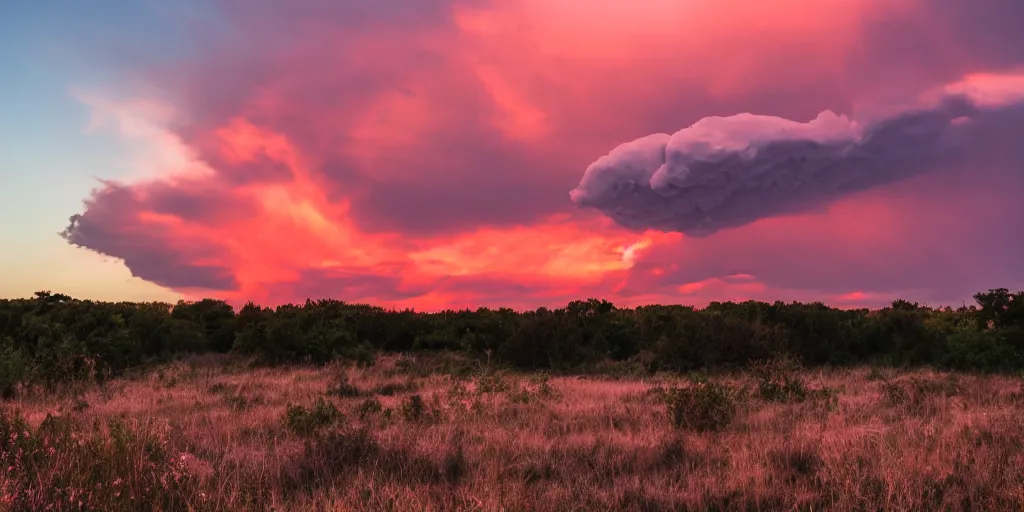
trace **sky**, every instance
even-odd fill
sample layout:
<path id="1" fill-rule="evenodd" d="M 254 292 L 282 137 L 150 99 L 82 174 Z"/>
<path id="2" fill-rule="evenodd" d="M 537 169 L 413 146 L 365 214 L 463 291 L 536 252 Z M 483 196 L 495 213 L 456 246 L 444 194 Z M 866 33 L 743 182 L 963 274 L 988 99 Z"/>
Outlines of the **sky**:
<path id="1" fill-rule="evenodd" d="M 1017 0 L 603 0 L 234 0 L 51 2 L 8 0 L 0 12 L 0 84 L 0 297 L 21 297 L 46 289 L 99 300 L 190 300 L 205 297 L 269 305 L 323 298 L 432 311 L 447 308 L 558 306 L 592 296 L 626 306 L 656 303 L 701 305 L 713 300 L 822 301 L 839 307 L 878 307 L 898 297 L 933 305 L 969 304 L 973 293 L 995 287 L 1024 289 L 1024 150 L 1018 147 L 1024 100 L 1024 4 Z M 612 152 L 653 134 L 661 142 L 651 155 L 687 160 L 704 192 L 658 200 L 650 167 L 626 200 L 596 201 L 600 173 L 617 178 L 636 170 Z M 846 184 L 824 186 L 826 174 L 815 174 L 777 193 L 734 177 L 752 176 L 751 143 L 764 155 L 814 150 Z M 812 126 L 831 115 L 852 127 L 847 142 L 870 153 L 865 161 L 822 152 L 817 134 L 795 141 L 777 126 Z M 967 116 L 937 99 L 967 90 L 973 108 Z M 742 163 L 734 171 L 708 161 L 727 157 Z M 683 183 L 675 167 L 657 183 Z M 755 129 L 740 119 L 771 119 Z M 715 153 L 726 138 L 738 149 Z"/>

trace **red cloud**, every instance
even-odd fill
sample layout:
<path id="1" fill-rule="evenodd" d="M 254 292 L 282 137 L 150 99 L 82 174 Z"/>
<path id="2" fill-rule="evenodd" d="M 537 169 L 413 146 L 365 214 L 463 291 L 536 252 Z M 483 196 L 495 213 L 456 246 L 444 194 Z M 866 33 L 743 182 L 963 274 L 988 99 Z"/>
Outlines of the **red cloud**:
<path id="1" fill-rule="evenodd" d="M 589 162 L 615 145 L 648 133 L 676 130 L 702 117 L 749 111 L 806 120 L 825 108 L 842 112 L 912 95 L 966 74 L 1024 62 L 1024 38 L 1009 20 L 1020 4 L 1009 0 L 915 2 L 787 0 L 783 2 L 649 2 L 643 10 L 624 0 L 596 4 L 546 1 L 424 0 L 420 2 L 304 1 L 289 3 L 223 1 L 220 25 L 195 32 L 205 51 L 169 66 L 136 70 L 147 79 L 146 97 L 173 107 L 159 140 L 181 153 L 168 174 L 120 184 L 103 182 L 66 235 L 70 242 L 123 260 L 136 276 L 186 294 L 277 303 L 322 297 L 421 308 L 555 305 L 586 296 L 606 297 L 620 303 L 695 302 L 727 298 L 831 299 L 856 290 L 868 301 L 889 293 L 912 293 L 925 300 L 954 300 L 983 286 L 1020 284 L 1021 241 L 1006 234 L 1018 227 L 1020 177 L 992 171 L 929 178 L 855 196 L 806 216 L 769 219 L 699 240 L 659 232 L 632 233 L 572 206 L 567 197 Z M 980 15 L 963 16 L 971 5 Z"/>

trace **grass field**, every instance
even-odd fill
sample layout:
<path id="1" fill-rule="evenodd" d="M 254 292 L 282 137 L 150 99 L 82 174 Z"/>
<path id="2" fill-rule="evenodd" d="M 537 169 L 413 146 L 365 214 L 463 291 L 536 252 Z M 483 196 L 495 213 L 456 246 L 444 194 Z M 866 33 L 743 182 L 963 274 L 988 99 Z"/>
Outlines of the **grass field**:
<path id="1" fill-rule="evenodd" d="M 1020 378 L 866 368 L 815 371 L 779 368 L 717 376 L 546 376 L 505 372 L 450 357 L 386 356 L 368 368 L 335 367 L 252 368 L 228 358 L 197 358 L 96 387 L 59 393 L 25 392 L 4 404 L 0 492 L 5 510 L 702 510 L 1020 510 L 1024 499 L 1024 399 Z"/>

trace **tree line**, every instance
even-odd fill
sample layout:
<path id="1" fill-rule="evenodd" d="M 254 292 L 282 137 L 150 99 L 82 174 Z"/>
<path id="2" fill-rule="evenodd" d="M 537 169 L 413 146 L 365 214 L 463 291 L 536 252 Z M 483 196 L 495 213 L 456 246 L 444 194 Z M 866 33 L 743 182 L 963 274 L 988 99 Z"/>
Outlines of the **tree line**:
<path id="1" fill-rule="evenodd" d="M 646 371 L 683 371 L 737 367 L 783 354 L 811 365 L 927 365 L 964 370 L 989 371 L 1024 371 L 1024 293 L 1000 288 L 975 294 L 976 306 L 933 308 L 898 299 L 885 309 L 839 309 L 819 303 L 714 302 L 702 309 L 671 304 L 621 308 L 601 299 L 573 301 L 563 308 L 516 311 L 507 308 L 448 311 L 427 313 L 324 300 L 266 308 L 250 302 L 236 311 L 228 302 L 211 299 L 176 303 L 95 302 L 42 291 L 27 299 L 0 300 L 0 391 L 9 395 L 20 383 L 51 385 L 70 380 L 105 380 L 134 368 L 186 354 L 233 353 L 247 356 L 263 364 L 322 363 L 338 359 L 367 363 L 380 351 L 458 351 L 517 367 L 570 372 L 610 362 L 630 362 Z"/>

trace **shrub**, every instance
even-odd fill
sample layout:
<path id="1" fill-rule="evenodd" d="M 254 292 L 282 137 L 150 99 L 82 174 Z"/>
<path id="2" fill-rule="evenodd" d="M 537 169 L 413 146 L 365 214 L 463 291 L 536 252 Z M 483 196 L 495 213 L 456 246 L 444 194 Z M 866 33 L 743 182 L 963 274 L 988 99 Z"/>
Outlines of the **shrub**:
<path id="1" fill-rule="evenodd" d="M 737 411 L 738 392 L 729 386 L 711 382 L 694 384 L 689 387 L 669 389 L 665 391 L 664 398 L 670 420 L 675 427 L 695 430 L 700 432 L 721 430 L 733 421 Z"/>
<path id="2" fill-rule="evenodd" d="M 880 391 L 885 402 L 890 406 L 904 407 L 912 413 L 924 413 L 930 409 L 930 397 L 949 397 L 957 395 L 961 391 L 959 381 L 954 377 L 937 380 L 915 377 L 911 377 L 901 381 L 883 381 L 880 385 Z"/>
<path id="3" fill-rule="evenodd" d="M 442 480 L 449 482 L 458 482 L 465 476 L 468 471 L 468 462 L 465 457 L 463 447 L 463 432 L 459 429 L 451 439 L 451 444 L 446 452 L 440 468 Z"/>
<path id="4" fill-rule="evenodd" d="M 414 392 L 419 389 L 419 385 L 415 381 L 410 380 L 400 383 L 388 383 L 380 385 L 373 389 L 373 393 L 383 396 L 391 396 L 402 393 Z"/>
<path id="5" fill-rule="evenodd" d="M 769 453 L 769 458 L 775 470 L 785 478 L 787 484 L 792 485 L 803 479 L 813 479 L 823 463 L 820 454 L 809 447 L 788 447 L 781 450 L 776 450 Z"/>
<path id="6" fill-rule="evenodd" d="M 541 375 L 532 380 L 536 385 L 536 393 L 541 397 L 555 399 L 560 396 L 558 392 L 550 383 L 549 377 L 546 375 Z"/>
<path id="7" fill-rule="evenodd" d="M 478 378 L 476 390 L 480 393 L 499 393 L 509 390 L 509 384 L 503 375 L 497 372 L 490 372 Z"/>
<path id="8" fill-rule="evenodd" d="M 756 390 L 758 397 L 764 400 L 780 402 L 801 401 L 805 400 L 810 393 L 808 388 L 805 384 L 795 373 L 800 366 L 788 358 L 783 358 L 757 363 L 753 363 L 748 366 L 756 382 Z"/>
<path id="9" fill-rule="evenodd" d="M 84 411 L 90 407 L 89 403 L 85 400 L 80 397 L 77 397 L 72 400 L 71 406 L 71 410 L 74 412 L 79 413 Z"/>
<path id="10" fill-rule="evenodd" d="M 556 398 L 558 395 L 556 390 L 550 386 L 547 376 L 545 376 L 531 378 L 532 388 L 519 382 L 513 382 L 508 391 L 508 395 L 511 403 L 524 404 L 543 399 Z"/>
<path id="11" fill-rule="evenodd" d="M 885 375 L 880 368 L 876 367 L 872 367 L 866 377 L 866 380 L 871 381 L 878 381 L 885 380 Z"/>
<path id="12" fill-rule="evenodd" d="M 357 414 L 361 420 L 365 420 L 370 416 L 382 412 L 383 408 L 381 402 L 375 398 L 370 397 L 363 401 L 357 408 Z"/>
<path id="13" fill-rule="evenodd" d="M 340 397 L 357 397 L 362 394 L 359 388 L 350 383 L 346 374 L 338 372 L 335 376 L 334 381 L 328 388 L 326 392 L 328 395 Z"/>
<path id="14" fill-rule="evenodd" d="M 297 434 L 307 436 L 340 420 L 342 416 L 334 404 L 319 396 L 311 409 L 298 405 L 287 404 L 284 420 L 288 429 Z"/>
<path id="15" fill-rule="evenodd" d="M 514 404 L 527 404 L 534 399 L 536 395 L 527 388 L 518 386 L 508 392 L 509 401 Z"/>
<path id="16" fill-rule="evenodd" d="M 255 401 L 247 398 L 245 396 L 238 394 L 233 395 L 228 395 L 223 398 L 225 402 L 231 410 L 238 412 L 244 411 L 252 406 Z"/>
<path id="17" fill-rule="evenodd" d="M 782 358 L 758 363 L 752 363 L 749 367 L 756 383 L 756 395 L 763 400 L 777 402 L 802 402 L 810 400 L 824 403 L 828 408 L 834 408 L 838 402 L 838 391 L 828 388 L 811 388 L 797 375 L 800 365 L 794 361 L 787 358 Z"/>
<path id="18" fill-rule="evenodd" d="M 910 393 L 901 385 L 895 382 L 883 381 L 880 385 L 880 392 L 885 402 L 890 405 L 897 406 L 903 405 L 910 401 Z"/>
<path id="19" fill-rule="evenodd" d="M 0 398 L 9 399 L 14 397 L 19 386 L 29 378 L 31 361 L 24 351 L 13 347 L 13 341 L 9 340 L 0 340 L 2 343 L 2 348 L 0 348 Z"/>
<path id="20" fill-rule="evenodd" d="M 381 447 L 367 430 L 333 429 L 306 440 L 303 453 L 283 464 L 281 477 L 287 492 L 295 493 L 330 485 L 338 477 L 348 472 L 354 472 L 369 459 L 378 457 Z"/>
<path id="21" fill-rule="evenodd" d="M 412 395 L 403 400 L 400 407 L 400 411 L 403 417 L 410 422 L 422 420 L 425 416 L 427 411 L 425 402 L 420 395 L 416 394 L 417 395 Z"/>
<path id="22" fill-rule="evenodd" d="M 459 378 L 469 377 L 477 371 L 482 364 L 478 361 L 473 359 L 462 353 L 446 351 L 426 351 L 411 355 L 403 355 L 395 363 L 395 369 L 415 379 L 437 374 L 444 374 Z"/>
<path id="23" fill-rule="evenodd" d="M 952 374 L 940 379 L 928 379 L 916 377 L 912 377 L 908 380 L 912 386 L 918 393 L 939 395 L 947 397 L 957 396 L 963 390 L 958 376 Z"/>

